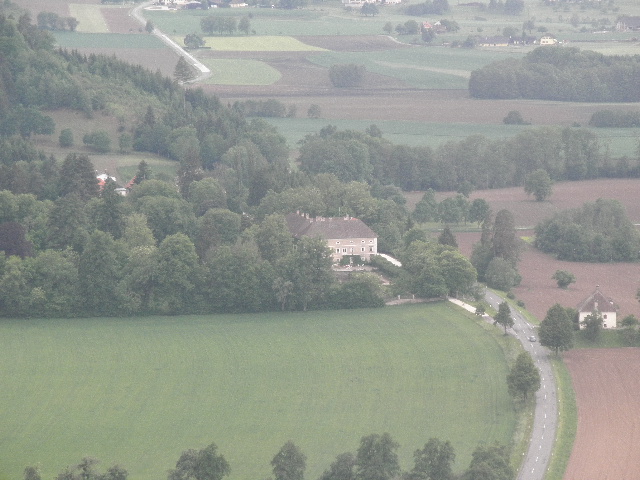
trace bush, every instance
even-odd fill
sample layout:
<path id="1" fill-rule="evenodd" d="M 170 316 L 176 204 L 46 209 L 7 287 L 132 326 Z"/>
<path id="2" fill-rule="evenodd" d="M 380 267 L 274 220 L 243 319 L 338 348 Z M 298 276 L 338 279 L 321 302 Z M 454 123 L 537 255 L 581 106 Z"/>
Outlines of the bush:
<path id="1" fill-rule="evenodd" d="M 69 148 L 73 146 L 74 144 L 74 140 L 72 130 L 68 128 L 64 129 L 60 132 L 59 140 L 59 143 L 62 148 Z"/>
<path id="2" fill-rule="evenodd" d="M 503 120 L 503 123 L 507 125 L 528 125 L 531 123 L 525 121 L 519 111 L 510 111 L 507 115 Z"/>
<path id="3" fill-rule="evenodd" d="M 363 83 L 366 70 L 363 65 L 347 64 L 339 64 L 335 65 L 332 65 L 329 70 L 329 74 L 330 80 L 333 86 L 342 88 L 359 86 Z"/>
<path id="4" fill-rule="evenodd" d="M 371 265 L 379 270 L 383 274 L 389 277 L 398 277 L 402 271 L 402 267 L 399 267 L 391 263 L 391 262 L 380 256 L 372 256 L 370 262 Z"/>
<path id="5" fill-rule="evenodd" d="M 111 139 L 109 135 L 106 131 L 100 130 L 83 135 L 83 143 L 88 146 L 92 148 L 97 152 L 102 153 L 107 153 L 111 151 Z"/>

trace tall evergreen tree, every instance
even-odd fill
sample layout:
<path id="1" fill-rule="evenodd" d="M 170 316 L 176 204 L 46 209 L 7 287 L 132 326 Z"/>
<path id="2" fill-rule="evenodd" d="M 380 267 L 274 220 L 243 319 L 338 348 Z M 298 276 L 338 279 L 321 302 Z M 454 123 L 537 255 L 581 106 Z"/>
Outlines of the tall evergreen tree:
<path id="1" fill-rule="evenodd" d="M 65 159 L 60 168 L 59 185 L 59 192 L 60 196 L 64 196 L 68 194 L 74 194 L 83 201 L 87 201 L 91 198 L 98 196 L 99 192 L 98 181 L 95 168 L 87 155 L 83 154 L 71 153 Z"/>

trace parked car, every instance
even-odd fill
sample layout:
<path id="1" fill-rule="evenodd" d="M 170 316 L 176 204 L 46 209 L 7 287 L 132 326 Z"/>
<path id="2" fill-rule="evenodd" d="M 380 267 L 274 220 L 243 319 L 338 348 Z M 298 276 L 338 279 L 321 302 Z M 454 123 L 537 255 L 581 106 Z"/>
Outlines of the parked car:
<path id="1" fill-rule="evenodd" d="M 536 342 L 537 340 L 535 336 L 529 336 L 529 338 L 528 338 L 530 342 Z"/>

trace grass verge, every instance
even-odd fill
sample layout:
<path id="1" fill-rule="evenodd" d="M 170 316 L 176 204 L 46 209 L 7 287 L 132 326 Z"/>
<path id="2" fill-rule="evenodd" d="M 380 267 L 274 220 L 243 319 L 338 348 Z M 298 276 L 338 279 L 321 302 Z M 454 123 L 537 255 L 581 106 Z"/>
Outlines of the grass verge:
<path id="1" fill-rule="evenodd" d="M 545 480 L 562 480 L 565 471 L 568 464 L 576 434 L 578 421 L 576 400 L 571 378 L 570 374 L 568 370 L 561 359 L 552 359 L 552 365 L 555 375 L 558 394 L 558 428 L 552 457 L 547 472 Z"/>

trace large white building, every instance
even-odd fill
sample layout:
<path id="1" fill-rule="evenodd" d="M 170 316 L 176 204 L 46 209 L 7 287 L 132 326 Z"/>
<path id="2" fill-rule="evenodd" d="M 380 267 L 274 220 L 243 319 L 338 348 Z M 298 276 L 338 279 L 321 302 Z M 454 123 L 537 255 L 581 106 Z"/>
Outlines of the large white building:
<path id="1" fill-rule="evenodd" d="M 377 235 L 365 223 L 358 219 L 350 216 L 342 217 L 311 217 L 307 214 L 291 213 L 286 216 L 286 220 L 289 230 L 294 238 L 299 238 L 303 236 L 320 237 L 326 240 L 334 261 L 339 261 L 345 256 L 358 256 L 362 259 L 368 261 L 373 256 L 377 255 Z"/>

